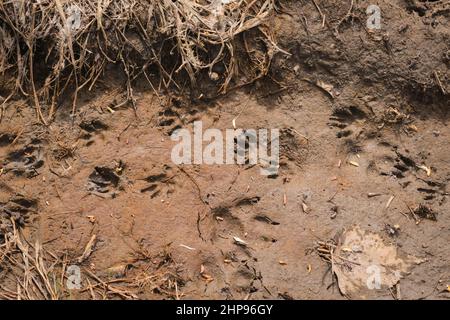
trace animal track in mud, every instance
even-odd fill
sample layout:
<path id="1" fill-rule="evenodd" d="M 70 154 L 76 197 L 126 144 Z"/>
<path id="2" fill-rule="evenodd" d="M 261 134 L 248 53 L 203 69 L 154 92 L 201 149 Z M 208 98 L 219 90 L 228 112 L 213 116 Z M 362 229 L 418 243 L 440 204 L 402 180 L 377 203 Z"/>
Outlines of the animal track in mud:
<path id="1" fill-rule="evenodd" d="M 89 133 L 94 133 L 109 129 L 108 128 L 108 126 L 100 120 L 98 119 L 94 119 L 89 121 L 85 120 L 80 123 L 80 128 Z"/>
<path id="2" fill-rule="evenodd" d="M 294 163 L 297 167 L 301 167 L 308 155 L 309 151 L 308 144 L 309 144 L 307 139 L 298 133 L 295 129 L 291 128 L 284 128 L 280 130 L 280 167 L 286 167 L 288 162 Z"/>
<path id="3" fill-rule="evenodd" d="M 228 250 L 221 250 L 220 262 L 214 257 L 207 257 L 203 262 L 202 266 L 204 266 L 205 270 L 212 271 L 219 281 L 222 280 L 225 286 L 220 289 L 221 293 L 228 299 L 237 299 L 249 294 L 264 291 L 270 293 L 264 285 L 262 274 L 257 268 L 257 259 L 249 257 L 248 255 L 239 250 L 230 249 Z M 224 266 L 223 262 L 234 267 L 233 268 L 225 267 Z M 235 295 L 237 292 L 238 296 Z"/>
<path id="4" fill-rule="evenodd" d="M 383 168 L 375 170 L 379 174 L 383 176 L 391 176 L 397 178 L 401 186 L 405 188 L 412 184 L 417 185 L 416 190 L 423 194 L 423 200 L 434 200 L 438 195 L 446 196 L 446 183 L 444 182 L 423 178 L 419 174 L 421 167 L 413 157 L 405 154 L 395 149 L 395 156 L 384 155 L 382 163 L 386 164 Z M 373 169 L 377 166 L 373 162 L 369 165 L 369 169 Z M 410 177 L 414 177 L 415 180 L 404 180 Z"/>
<path id="5" fill-rule="evenodd" d="M 357 153 L 358 151 L 350 145 L 353 141 L 356 144 L 350 137 L 354 135 L 354 129 L 351 125 L 356 121 L 365 119 L 368 115 L 361 108 L 354 106 L 348 107 L 339 107 L 334 110 L 330 118 L 330 122 L 327 124 L 331 127 L 335 127 L 341 130 L 336 133 L 336 137 L 340 139 L 343 138 L 347 138 L 345 144 L 348 151 L 352 153 Z M 361 148 L 357 148 L 358 150 Z"/>
<path id="6" fill-rule="evenodd" d="M 125 168 L 125 164 L 120 160 L 114 168 L 104 167 L 95 167 L 94 171 L 90 174 L 87 188 L 90 193 L 103 197 L 109 197 L 113 198 L 116 197 L 118 191 L 117 191 L 120 187 L 121 176 Z"/>
<path id="7" fill-rule="evenodd" d="M 41 141 L 37 139 L 33 139 L 32 141 L 20 149 L 19 149 L 8 154 L 4 163 L 4 168 L 6 172 L 10 171 L 14 173 L 18 176 L 23 176 L 31 178 L 39 175 L 38 169 L 44 165 L 44 158 L 43 151 L 41 145 Z"/>
<path id="8" fill-rule="evenodd" d="M 417 191 L 422 193 L 424 194 L 423 199 L 426 200 L 432 200 L 436 198 L 438 196 L 442 196 L 441 201 L 444 201 L 446 196 L 449 194 L 446 192 L 446 188 L 447 184 L 445 183 L 440 182 L 426 179 L 418 178 L 418 180 L 425 184 L 425 185 L 426 186 L 417 188 Z"/>
<path id="9" fill-rule="evenodd" d="M 227 234 L 235 236 L 245 233 L 245 227 L 242 218 L 238 215 L 233 213 L 233 209 L 256 205 L 262 199 L 258 196 L 241 197 L 243 196 L 230 200 L 226 200 L 214 205 L 211 209 L 211 214 L 207 215 L 208 219 L 199 221 L 201 224 L 201 238 L 206 239 L 213 240 L 217 239 L 220 235 Z"/>
<path id="10" fill-rule="evenodd" d="M 36 212 L 37 208 L 37 200 L 27 198 L 21 195 L 15 195 L 9 199 L 6 203 L 0 203 L 0 240 L 3 240 L 4 233 L 5 234 L 13 231 L 13 226 L 11 222 L 11 218 L 17 226 L 23 227 L 27 222 L 30 214 Z"/>
<path id="11" fill-rule="evenodd" d="M 180 129 L 184 126 L 200 119 L 200 111 L 196 108 L 192 108 L 188 110 L 182 110 L 182 113 L 177 110 L 181 108 L 181 102 L 177 100 L 172 101 L 172 105 L 163 110 L 158 113 L 157 121 L 157 125 L 163 128 L 167 135 L 172 135 L 176 130 Z"/>
<path id="12" fill-rule="evenodd" d="M 158 123 L 157 123 L 159 127 L 163 127 L 169 137 L 175 131 L 182 128 L 183 123 L 182 123 L 180 114 L 172 107 L 170 107 L 158 113 Z"/>
<path id="13" fill-rule="evenodd" d="M 417 13 L 421 17 L 428 18 L 437 16 L 438 15 L 443 15 L 449 12 L 450 8 L 449 4 L 444 1 L 438 1 L 434 0 L 430 1 L 416 0 L 410 0 L 406 2 L 406 7 L 407 11 L 411 13 L 413 12 Z"/>
<path id="14" fill-rule="evenodd" d="M 155 172 L 143 179 L 140 179 L 150 184 L 140 189 L 140 193 L 151 192 L 150 198 L 154 198 L 159 195 L 160 195 L 163 190 L 164 186 L 168 187 L 165 193 L 172 193 L 174 190 L 170 186 L 175 183 L 173 180 L 176 175 L 175 171 L 172 167 L 168 165 L 164 165 L 162 169 Z"/>
<path id="15" fill-rule="evenodd" d="M 221 239 L 234 239 L 234 237 L 241 237 L 246 234 L 247 228 L 253 229 L 252 225 L 256 223 L 263 223 L 267 224 L 267 228 L 271 228 L 280 225 L 280 223 L 263 214 L 251 215 L 244 213 L 242 209 L 249 206 L 256 206 L 262 198 L 258 196 L 241 196 L 230 200 L 226 200 L 214 205 L 211 209 L 211 214 L 205 216 L 206 219 L 200 219 L 201 227 L 201 232 L 200 236 L 204 241 L 209 240 L 215 242 Z M 241 244 L 235 240 L 234 245 L 236 248 L 233 252 L 232 258 L 225 258 L 228 260 L 241 262 L 253 257 L 253 252 L 252 243 L 245 244 Z M 264 233 L 259 235 L 255 233 L 252 237 L 254 241 L 267 243 L 265 245 L 271 245 L 278 240 Z M 243 255 L 243 259 L 237 259 L 236 255 Z"/>
<path id="16" fill-rule="evenodd" d="M 225 230 L 226 229 L 231 230 L 234 232 L 242 233 L 244 229 L 244 227 L 242 221 L 237 217 L 233 215 L 230 209 L 231 208 L 225 207 L 220 206 L 213 209 L 212 210 L 212 216 L 215 221 L 212 222 L 215 224 L 217 220 L 219 222 L 226 226 L 221 229 Z M 214 237 L 216 232 L 213 231 L 211 237 Z"/>
<path id="17" fill-rule="evenodd" d="M 9 133 L 0 133 L 0 147 L 4 147 L 9 145 L 15 140 L 17 136 L 15 134 Z"/>
<path id="18" fill-rule="evenodd" d="M 405 178 L 407 173 L 412 169 L 415 170 L 417 169 L 415 161 L 411 158 L 400 153 L 400 152 L 396 151 L 397 158 L 394 158 L 389 156 L 385 156 L 384 160 L 392 165 L 392 168 L 387 171 L 381 170 L 379 175 L 388 176 L 394 176 L 399 179 Z"/>
<path id="19" fill-rule="evenodd" d="M 366 118 L 367 114 L 361 108 L 354 106 L 348 107 L 339 107 L 334 110 L 330 119 L 332 122 L 329 123 L 329 126 L 344 129 L 357 120 L 361 120 Z"/>
<path id="20" fill-rule="evenodd" d="M 83 120 L 79 125 L 79 126 L 83 131 L 83 135 L 82 133 L 81 138 L 88 141 L 86 144 L 88 146 L 93 144 L 94 143 L 93 136 L 96 135 L 100 134 L 101 132 L 109 129 L 109 126 L 99 119 L 94 118 L 94 119 L 87 120 Z"/>
<path id="21" fill-rule="evenodd" d="M 256 221 L 263 222 L 272 225 L 280 225 L 280 223 L 273 220 L 269 217 L 267 215 L 259 214 L 254 217 L 254 218 Z"/>
<path id="22" fill-rule="evenodd" d="M 258 285 L 254 282 L 262 279 L 261 274 L 252 266 L 248 264 L 252 264 L 248 261 L 243 263 L 238 266 L 237 270 L 233 272 L 232 277 L 233 288 L 239 292 L 253 293 L 259 290 L 259 288 L 255 286 Z"/>

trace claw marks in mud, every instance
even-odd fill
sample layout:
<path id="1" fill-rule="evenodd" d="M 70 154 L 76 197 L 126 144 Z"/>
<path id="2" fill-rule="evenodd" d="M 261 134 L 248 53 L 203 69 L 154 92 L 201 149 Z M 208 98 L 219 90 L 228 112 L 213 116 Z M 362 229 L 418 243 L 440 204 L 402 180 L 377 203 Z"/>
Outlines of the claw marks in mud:
<path id="1" fill-rule="evenodd" d="M 183 102 L 177 99 L 172 99 L 172 105 L 158 112 L 157 119 L 157 126 L 163 128 L 167 135 L 170 136 L 177 130 L 180 129 L 187 124 L 192 123 L 200 119 L 201 115 L 201 111 L 197 108 L 192 107 L 188 110 L 181 110 Z"/>
<path id="2" fill-rule="evenodd" d="M 367 118 L 367 113 L 360 108 L 355 106 L 351 106 L 347 108 L 345 107 L 339 107 L 334 110 L 332 115 L 328 124 L 330 127 L 334 127 L 340 130 L 336 133 L 336 137 L 340 139 L 345 138 L 344 145 L 348 152 L 352 153 L 356 153 L 360 152 L 362 148 L 360 146 L 358 142 L 361 132 L 354 133 L 357 129 L 354 124 Z"/>
<path id="3" fill-rule="evenodd" d="M 425 178 L 420 173 L 425 167 L 421 165 L 419 160 L 415 160 L 413 156 L 407 154 L 407 152 L 398 150 L 398 148 L 394 148 L 395 156 L 390 156 L 388 155 L 384 156 L 382 164 L 378 166 L 373 161 L 370 165 L 372 169 L 375 168 L 375 171 L 384 176 L 395 177 L 403 189 L 416 184 L 415 190 L 422 194 L 423 194 L 423 200 L 432 200 L 441 195 L 443 198 L 446 194 L 446 182 L 434 180 L 429 177 Z M 416 179 L 412 180 L 411 181 L 411 177 Z"/>
<path id="4" fill-rule="evenodd" d="M 146 185 L 140 189 L 140 193 L 150 193 L 150 196 L 152 199 L 159 195 L 165 191 L 166 195 L 174 192 L 174 183 L 175 185 L 174 179 L 177 174 L 175 170 L 171 166 L 167 165 L 163 165 L 162 170 L 152 170 L 151 174 L 144 178 L 139 180 L 145 181 Z"/>
<path id="5" fill-rule="evenodd" d="M 262 214 L 257 214 L 254 218 L 254 220 L 265 223 L 272 225 L 280 225 L 280 223 L 271 219 L 271 218 L 266 215 Z"/>

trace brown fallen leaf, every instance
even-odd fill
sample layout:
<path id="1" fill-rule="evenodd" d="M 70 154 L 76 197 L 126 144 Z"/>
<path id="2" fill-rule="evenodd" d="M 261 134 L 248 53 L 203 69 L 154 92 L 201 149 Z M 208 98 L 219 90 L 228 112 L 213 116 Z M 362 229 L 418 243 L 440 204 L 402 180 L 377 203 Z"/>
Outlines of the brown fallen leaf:
<path id="1" fill-rule="evenodd" d="M 371 290 L 376 284 L 380 288 L 391 288 L 397 285 L 404 274 L 408 273 L 414 265 L 424 263 L 426 260 L 415 257 L 404 252 L 395 245 L 387 241 L 380 235 L 363 229 L 358 226 L 355 226 L 347 230 L 338 238 L 338 245 L 333 248 L 332 254 L 332 258 L 329 262 L 332 266 L 332 272 L 336 275 L 338 287 L 343 295 L 351 299 L 361 299 L 375 293 Z M 378 280 L 367 277 L 378 273 Z M 348 252 L 348 248 L 353 249 Z"/>

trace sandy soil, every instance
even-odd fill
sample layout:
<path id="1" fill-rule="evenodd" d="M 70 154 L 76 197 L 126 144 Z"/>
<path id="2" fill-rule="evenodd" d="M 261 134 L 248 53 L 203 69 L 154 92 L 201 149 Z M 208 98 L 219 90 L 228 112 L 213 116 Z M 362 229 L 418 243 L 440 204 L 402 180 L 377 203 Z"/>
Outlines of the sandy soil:
<path id="1" fill-rule="evenodd" d="M 252 85 L 234 90 L 216 99 L 192 103 L 189 99 L 155 93 L 142 85 L 136 88 L 137 111 L 126 105 L 110 111 L 123 100 L 125 91 L 120 78 L 104 78 L 95 91 L 82 95 L 76 119 L 71 119 L 62 107 L 53 123 L 46 127 L 37 121 L 34 111 L 26 101 L 15 101 L 8 106 L 0 126 L 0 201 L 3 220 L 12 211 L 23 220 L 22 230 L 31 243 L 38 241 L 66 266 L 77 265 L 82 269 L 82 290 L 63 290 L 61 298 L 234 299 L 449 299 L 450 259 L 448 253 L 450 237 L 449 195 L 450 167 L 449 139 L 450 45 L 449 5 L 444 1 L 376 1 L 382 10 L 382 30 L 373 32 L 365 29 L 367 1 L 326 1 L 316 1 L 327 21 L 322 26 L 322 18 L 312 1 L 286 1 L 271 23 L 280 47 L 293 55 L 276 55 L 269 76 Z M 281 167 L 278 177 L 260 176 L 258 166 L 238 165 L 209 166 L 201 165 L 178 166 L 172 163 L 170 155 L 173 144 L 169 135 L 177 128 L 192 128 L 193 121 L 202 120 L 205 128 L 230 129 L 234 118 L 238 128 L 277 128 L 281 130 Z M 381 239 L 371 250 L 381 250 L 375 263 L 382 263 L 393 256 L 396 260 L 390 267 L 400 272 L 400 277 L 376 290 L 367 290 L 358 285 L 349 289 L 342 273 L 355 271 L 349 258 L 333 263 L 320 253 L 321 242 L 341 246 L 341 239 L 356 226 L 365 233 L 362 239 Z M 14 270 L 1 267 L 0 272 L 1 289 L 16 291 Z M 83 253 L 92 238 L 92 252 Z M 241 238 L 247 245 L 238 245 L 233 237 Z M 407 257 L 415 257 L 406 267 Z"/>

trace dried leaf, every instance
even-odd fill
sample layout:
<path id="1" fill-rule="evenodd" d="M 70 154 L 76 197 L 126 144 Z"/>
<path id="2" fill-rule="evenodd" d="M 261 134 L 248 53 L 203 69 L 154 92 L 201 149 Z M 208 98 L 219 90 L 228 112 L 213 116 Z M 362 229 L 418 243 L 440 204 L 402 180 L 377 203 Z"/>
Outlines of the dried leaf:
<path id="1" fill-rule="evenodd" d="M 326 83 L 320 80 L 317 80 L 315 83 L 317 86 L 326 92 L 334 99 L 335 97 L 334 89 L 333 85 L 329 84 Z"/>

